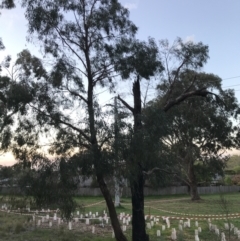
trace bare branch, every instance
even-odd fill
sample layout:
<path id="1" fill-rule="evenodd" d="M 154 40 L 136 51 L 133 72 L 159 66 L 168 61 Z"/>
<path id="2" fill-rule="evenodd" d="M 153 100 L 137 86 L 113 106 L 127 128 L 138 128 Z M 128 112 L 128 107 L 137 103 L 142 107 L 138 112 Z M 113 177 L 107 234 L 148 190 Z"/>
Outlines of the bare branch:
<path id="1" fill-rule="evenodd" d="M 118 95 L 118 97 L 117 97 L 127 109 L 129 109 L 134 115 L 134 108 L 133 108 L 126 102 Z"/>
<path id="2" fill-rule="evenodd" d="M 157 171 L 161 171 L 166 173 L 169 174 L 175 175 L 176 173 L 171 172 L 164 169 L 158 168 L 159 167 L 155 167 L 149 171 L 148 172 L 144 171 L 143 172 L 144 175 L 150 175 L 154 172 Z"/>
<path id="3" fill-rule="evenodd" d="M 185 92 L 176 98 L 167 102 L 163 108 L 164 111 L 166 112 L 171 108 L 174 106 L 179 104 L 186 99 L 190 97 L 197 96 L 205 97 L 210 94 L 216 96 L 217 99 L 219 99 L 218 95 L 214 93 L 207 91 L 206 88 L 202 88 L 194 91 L 190 91 L 185 93 Z"/>
<path id="4" fill-rule="evenodd" d="M 90 139 L 82 130 L 75 126 L 70 123 L 64 121 L 60 119 L 58 119 L 59 123 L 63 124 L 71 128 L 76 131 L 80 134 L 90 143 L 91 143 L 91 140 Z M 51 115 L 47 114 L 43 111 L 42 111 L 34 106 L 32 105 L 30 105 L 33 109 L 39 112 L 43 115 L 48 117 L 53 120 L 54 119 Z"/>
<path id="5" fill-rule="evenodd" d="M 70 94 L 74 95 L 74 96 L 78 97 L 82 100 L 87 104 L 88 104 L 88 100 L 81 95 L 74 91 L 69 89 L 68 86 L 66 87 Z"/>

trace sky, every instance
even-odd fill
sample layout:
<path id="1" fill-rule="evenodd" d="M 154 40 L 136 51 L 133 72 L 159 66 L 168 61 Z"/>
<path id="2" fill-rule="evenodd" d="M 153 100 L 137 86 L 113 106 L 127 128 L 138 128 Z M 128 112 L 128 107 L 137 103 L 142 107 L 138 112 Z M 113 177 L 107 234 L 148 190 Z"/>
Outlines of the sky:
<path id="1" fill-rule="evenodd" d="M 202 42 L 209 46 L 209 52 L 210 58 L 203 70 L 208 73 L 214 73 L 223 79 L 222 86 L 225 88 L 233 88 L 236 92 L 236 96 L 240 102 L 240 4 L 239 0 L 181 0 L 119 0 L 122 4 L 130 10 L 130 19 L 139 27 L 137 37 L 142 40 L 147 40 L 149 36 L 157 40 L 167 39 L 172 43 L 178 36 L 186 41 L 191 40 L 195 42 Z M 12 10 L 1 10 L 0 21 L 0 35 L 6 48 L 5 51 L 0 52 L 0 62 L 6 54 L 10 54 L 14 59 L 18 53 L 27 47 L 34 55 L 41 57 L 38 46 L 34 46 L 26 41 L 27 33 L 27 22 L 24 16 L 24 10 L 19 7 Z M 10 165 L 14 163 L 13 157 L 9 154 L 0 157 L 0 165 Z"/>

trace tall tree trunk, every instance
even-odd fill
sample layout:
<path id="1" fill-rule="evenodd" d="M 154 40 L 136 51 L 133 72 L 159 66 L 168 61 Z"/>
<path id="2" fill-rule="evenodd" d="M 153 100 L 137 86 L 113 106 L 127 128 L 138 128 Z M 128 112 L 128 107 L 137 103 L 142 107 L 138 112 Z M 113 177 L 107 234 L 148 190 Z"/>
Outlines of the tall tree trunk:
<path id="1" fill-rule="evenodd" d="M 146 233 L 145 223 L 144 206 L 144 177 L 140 158 L 137 160 L 133 160 L 133 164 L 135 169 L 135 172 L 132 178 L 134 178 L 130 182 L 131 187 L 132 201 L 132 241 L 149 241 L 149 237 Z M 137 79 L 133 84 L 134 106 L 134 112 L 133 110 L 134 118 L 134 141 L 138 142 L 137 138 L 142 134 L 138 135 L 142 128 L 141 111 L 141 101 L 140 82 L 139 75 Z M 136 153 L 134 153 L 136 159 Z"/>
<path id="2" fill-rule="evenodd" d="M 193 201 L 200 200 L 201 199 L 198 193 L 197 186 L 197 184 L 195 183 L 191 183 L 190 186 L 190 190 L 191 200 Z"/>
<path id="3" fill-rule="evenodd" d="M 115 237 L 117 241 L 127 241 L 127 239 L 123 233 L 119 222 L 114 204 L 110 193 L 109 189 L 108 189 L 103 177 L 101 174 L 98 174 L 97 176 L 97 180 L 102 193 L 106 202 L 108 209 L 111 221 L 112 226 L 114 231 Z"/>
<path id="4" fill-rule="evenodd" d="M 114 231 L 115 237 L 117 241 L 127 241 L 127 239 L 123 233 L 118 218 L 112 197 L 108 188 L 105 182 L 103 172 L 104 172 L 103 168 L 101 164 L 102 157 L 101 150 L 99 149 L 96 132 L 95 125 L 95 119 L 93 103 L 93 83 L 91 75 L 91 67 L 89 57 L 87 54 L 86 56 L 88 68 L 88 107 L 89 121 L 91 140 L 91 146 L 93 154 L 93 160 L 95 168 L 95 171 L 98 183 L 105 200 L 108 208 L 112 226 Z"/>
<path id="5" fill-rule="evenodd" d="M 149 241 L 149 237 L 146 233 L 145 221 L 144 208 L 144 178 L 142 174 L 140 172 L 142 171 L 140 167 L 138 177 L 131 184 L 132 204 L 132 241 Z"/>
<path id="6" fill-rule="evenodd" d="M 197 186 L 197 182 L 194 170 L 193 161 L 190 161 L 189 163 L 188 174 L 189 178 L 190 190 L 191 199 L 192 201 L 199 200 L 200 200 L 200 197 L 198 193 Z"/>

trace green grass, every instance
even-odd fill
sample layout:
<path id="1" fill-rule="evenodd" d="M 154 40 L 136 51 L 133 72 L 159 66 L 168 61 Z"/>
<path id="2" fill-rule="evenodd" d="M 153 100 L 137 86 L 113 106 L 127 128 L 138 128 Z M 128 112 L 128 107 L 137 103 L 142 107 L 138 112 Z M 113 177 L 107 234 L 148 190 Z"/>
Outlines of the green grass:
<path id="1" fill-rule="evenodd" d="M 83 228 L 79 228 L 69 231 L 66 226 L 57 227 L 57 225 L 52 229 L 37 227 L 33 221 L 31 221 L 31 217 L 22 215 L 18 215 L 10 213 L 0 212 L 0 240 L 25 241 L 53 241 L 57 240 L 62 241 L 70 241 L 74 240 L 85 241 L 89 241 L 114 240 L 111 236 L 112 230 L 110 226 L 104 229 L 98 228 L 98 234 L 91 234 L 91 227 L 88 227 L 88 231 L 84 231 Z M 185 214 L 204 215 L 220 215 L 226 213 L 226 211 L 230 213 L 236 213 L 240 212 L 240 193 L 235 193 L 231 194 L 224 194 L 221 199 L 220 195 L 202 195 L 202 200 L 193 203 L 187 195 L 160 196 L 146 197 L 145 200 L 145 214 L 150 215 L 174 217 L 183 217 L 184 221 L 186 216 L 179 214 L 169 213 L 173 212 Z M 75 199 L 81 208 L 79 208 L 80 213 L 99 212 L 100 215 L 105 210 L 107 211 L 106 205 L 102 197 L 76 197 Z M 170 219 L 171 227 L 175 227 L 177 231 L 178 241 L 185 240 L 194 240 L 195 221 L 191 220 L 191 228 L 184 229 L 183 232 L 178 231 L 179 220 L 174 219 Z M 162 232 L 163 236 L 157 239 L 156 234 L 157 230 L 161 229 L 164 222 L 160 218 L 160 222 L 151 229 L 146 230 L 150 236 L 150 241 L 161 241 L 170 240 L 171 229 L 168 229 Z M 200 240 L 214 240 L 220 240 L 214 233 L 209 231 L 207 220 L 199 220 L 199 226 L 201 226 L 203 231 L 199 234 Z M 131 214 L 131 201 L 128 197 L 121 200 L 121 207 L 117 208 L 118 213 L 123 212 Z M 228 221 L 222 220 L 212 220 L 212 223 L 217 225 L 221 230 L 226 232 L 224 229 L 224 222 Z M 236 226 L 240 228 L 240 218 L 228 220 Z M 127 235 L 130 241 L 131 230 L 128 229 Z M 97 228 L 99 222 L 94 222 Z M 233 235 L 231 235 L 232 239 L 230 240 L 235 240 Z M 223 205 L 226 200 L 225 208 Z"/>

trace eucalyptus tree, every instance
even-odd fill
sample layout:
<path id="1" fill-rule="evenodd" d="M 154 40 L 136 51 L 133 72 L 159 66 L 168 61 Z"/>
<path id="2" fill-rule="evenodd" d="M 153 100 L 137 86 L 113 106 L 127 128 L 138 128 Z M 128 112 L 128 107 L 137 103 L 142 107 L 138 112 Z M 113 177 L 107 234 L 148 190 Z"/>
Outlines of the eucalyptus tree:
<path id="1" fill-rule="evenodd" d="M 179 77 L 186 71 L 198 71 L 207 62 L 208 56 L 208 47 L 201 42 L 197 43 L 189 42 L 184 43 L 179 37 L 175 42 L 173 46 L 170 46 L 168 40 L 160 41 L 160 48 L 150 53 L 154 53 L 159 61 L 158 68 L 152 69 L 157 77 L 157 69 L 159 74 L 159 86 L 164 86 L 164 92 L 162 96 L 158 113 L 161 117 L 150 129 L 154 130 L 153 126 L 160 126 L 162 130 L 166 125 L 164 116 L 171 108 L 189 98 L 197 96 L 204 97 L 210 95 L 217 96 L 209 90 L 212 87 L 206 84 L 199 85 L 193 84 L 199 81 L 192 75 L 189 81 L 189 85 L 184 86 L 185 88 L 179 89 L 178 86 L 184 80 Z M 146 176 L 158 170 L 164 172 L 171 172 L 171 168 L 167 165 L 162 170 L 157 163 L 154 168 L 152 160 L 155 160 L 148 155 L 148 150 L 144 148 L 148 146 L 149 150 L 154 146 L 152 141 L 147 142 L 146 135 L 147 131 L 145 130 L 149 124 L 143 122 L 141 90 L 140 80 L 148 79 L 151 75 L 145 75 L 151 68 L 144 66 L 145 62 L 143 57 L 142 62 L 136 62 L 132 56 L 129 60 L 129 62 L 133 61 L 134 65 L 130 65 L 132 69 L 131 72 L 134 80 L 132 89 L 133 93 L 133 107 L 129 104 L 120 96 L 117 97 L 121 102 L 132 115 L 134 124 L 132 138 L 130 144 L 130 153 L 127 162 L 129 163 L 130 181 L 132 196 L 133 218 L 133 240 L 148 240 L 148 236 L 145 231 L 144 208 L 144 185 Z M 142 51 L 136 48 L 134 56 L 143 56 Z M 123 63 L 124 69 L 128 71 L 128 66 Z M 160 148 L 165 147 L 160 143 L 156 142 Z M 149 66 L 153 67 L 156 62 L 154 62 Z M 158 135 L 165 134 L 160 131 Z M 141 230 L 136 228 L 141 226 Z M 155 59 L 151 56 L 150 60 Z M 162 60 L 164 64 L 160 65 Z M 158 154 L 161 155 L 161 150 Z M 172 67 L 170 68 L 171 63 Z"/>
<path id="2" fill-rule="evenodd" d="M 65 152 L 74 153 L 83 152 L 87 154 L 88 163 L 84 162 L 84 168 L 88 171 L 92 168 L 107 204 L 116 240 L 126 240 L 119 223 L 110 192 L 103 178 L 109 173 L 110 166 L 107 151 L 109 137 L 107 125 L 102 115 L 96 94 L 100 87 L 112 88 L 116 74 L 116 65 L 119 66 L 118 61 L 112 62 L 112 53 L 116 52 L 120 58 L 131 49 L 127 45 L 133 41 L 137 28 L 129 19 L 129 12 L 116 0 L 111 0 L 52 1 L 48 0 L 42 1 L 22 0 L 23 5 L 26 9 L 26 18 L 28 19 L 30 36 L 33 41 L 39 41 L 46 56 L 52 59 L 53 66 L 50 73 L 44 69 L 38 60 L 27 51 L 23 51 L 16 62 L 23 69 L 20 77 L 23 83 L 29 86 L 29 90 L 34 91 L 34 100 L 27 104 L 30 118 L 19 117 L 20 125 L 16 132 L 20 134 L 14 140 L 22 140 L 21 147 L 15 149 L 17 154 L 29 153 L 28 140 L 39 139 L 38 133 L 50 133 L 52 128 L 55 127 L 55 139 L 51 151 L 58 154 Z M 37 144 L 33 144 L 33 148 L 38 149 Z"/>
<path id="3" fill-rule="evenodd" d="M 225 151 L 234 147 L 237 129 L 234 123 L 239 112 L 239 107 L 236 99 L 233 90 L 223 90 L 221 86 L 221 79 L 213 74 L 199 73 L 192 71 L 186 70 L 179 75 L 179 80 L 176 84 L 176 89 L 173 94 L 177 96 L 191 85 L 196 89 L 200 89 L 204 86 L 208 86 L 217 96 L 212 95 L 205 98 L 192 98 L 188 99 L 178 106 L 172 108 L 167 114 L 167 124 L 169 132 L 168 135 L 163 137 L 165 143 L 170 147 L 169 150 L 175 156 L 176 162 L 172 170 L 178 178 L 190 187 L 191 200 L 196 200 L 200 199 L 197 189 L 197 184 L 206 180 L 210 180 L 218 174 L 223 176 L 223 170 L 226 164 L 228 158 Z M 161 99 L 165 97 L 166 87 L 164 84 L 159 86 L 160 90 L 160 94 L 155 102 L 152 106 L 154 108 L 162 108 L 156 103 L 161 103 Z M 191 81 L 195 78 L 194 82 Z"/>

